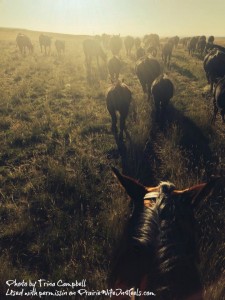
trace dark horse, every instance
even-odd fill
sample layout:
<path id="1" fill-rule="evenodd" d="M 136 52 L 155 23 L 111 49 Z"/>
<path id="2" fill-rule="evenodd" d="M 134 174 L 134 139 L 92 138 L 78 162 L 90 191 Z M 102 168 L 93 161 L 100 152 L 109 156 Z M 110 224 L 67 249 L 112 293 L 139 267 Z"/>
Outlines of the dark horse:
<path id="1" fill-rule="evenodd" d="M 133 212 L 129 220 L 125 229 L 119 249 L 115 253 L 111 268 L 110 285 L 117 293 L 115 299 L 119 300 L 124 299 L 135 299 L 128 295 L 118 294 L 118 291 L 132 290 L 142 297 L 138 299 L 151 299 L 154 293 L 155 299 L 164 300 L 202 300 L 203 296 L 202 287 L 198 271 L 197 264 L 199 257 L 196 244 L 196 227 L 194 215 L 194 211 L 201 201 L 207 198 L 217 186 L 218 178 L 212 179 L 207 183 L 203 183 L 184 190 L 177 190 L 173 184 L 168 182 L 161 182 L 157 187 L 145 187 L 133 179 L 121 174 L 117 169 L 113 168 L 115 174 L 133 202 Z"/>
<path id="2" fill-rule="evenodd" d="M 225 76 L 222 78 L 221 78 L 215 86 L 215 87 L 213 95 L 214 113 L 212 120 L 212 122 L 215 122 L 218 111 L 220 111 L 221 117 L 224 124 L 225 122 Z"/>
<path id="3" fill-rule="evenodd" d="M 28 49 L 29 53 L 32 53 L 33 51 L 33 46 L 29 37 L 23 34 L 19 33 L 17 36 L 16 41 L 20 51 L 22 54 L 26 54 L 26 48 Z"/>
<path id="4" fill-rule="evenodd" d="M 130 90 L 127 85 L 123 83 L 117 82 L 110 87 L 107 92 L 106 99 L 107 108 L 111 116 L 112 122 L 112 131 L 117 137 L 117 127 L 116 125 L 117 121 L 117 117 L 116 113 L 119 112 L 120 116 L 120 129 L 119 138 L 122 139 L 123 137 L 123 132 L 125 129 L 125 122 L 128 115 L 130 105 L 132 97 L 131 91 Z"/>
<path id="5" fill-rule="evenodd" d="M 173 43 L 172 41 L 168 41 L 163 47 L 162 52 L 162 59 L 165 65 L 165 66 L 169 67 L 170 66 L 170 62 L 172 54 L 173 48 Z"/>
<path id="6" fill-rule="evenodd" d="M 109 73 L 110 75 L 111 81 L 114 82 L 119 79 L 119 75 L 121 71 L 122 67 L 122 63 L 120 59 L 118 57 L 114 56 L 108 61 L 108 63 L 107 64 Z"/>
<path id="7" fill-rule="evenodd" d="M 210 90 L 211 94 L 213 91 L 213 87 L 218 81 L 218 80 L 225 76 L 225 52 L 225 48 L 222 47 L 223 50 L 224 48 L 224 51 L 217 48 L 213 48 L 205 57 L 203 62 L 203 66 L 205 71 L 208 82 L 210 85 Z"/>
<path id="8" fill-rule="evenodd" d="M 50 54 L 51 46 L 51 37 L 47 36 L 48 35 L 41 34 L 39 37 L 39 42 L 41 50 L 41 52 L 43 52 L 43 48 L 44 46 L 45 55 L 47 55 L 47 47 L 48 49 L 48 55 Z"/>
<path id="9" fill-rule="evenodd" d="M 156 78 L 152 84 L 151 91 L 154 101 L 155 108 L 156 112 L 156 119 L 161 122 L 163 122 L 165 118 L 165 116 L 170 100 L 173 96 L 174 92 L 174 87 L 172 81 L 168 78 L 166 74 L 163 74 Z"/>
<path id="10" fill-rule="evenodd" d="M 87 39 L 83 41 L 83 49 L 85 56 L 85 61 L 87 66 L 90 67 L 93 59 L 94 58 L 96 59 L 98 67 L 99 67 L 99 56 L 105 63 L 106 61 L 106 55 L 101 46 L 98 40 L 91 39 Z"/>
<path id="11" fill-rule="evenodd" d="M 148 100 L 150 100 L 151 92 L 151 86 L 153 81 L 160 75 L 161 71 L 160 65 L 158 61 L 156 59 L 144 56 L 136 62 L 136 73 L 138 78 L 140 82 L 144 93 L 148 93 Z"/>
<path id="12" fill-rule="evenodd" d="M 57 52 L 58 56 L 60 56 L 65 53 L 65 41 L 57 40 L 55 41 L 55 45 Z"/>

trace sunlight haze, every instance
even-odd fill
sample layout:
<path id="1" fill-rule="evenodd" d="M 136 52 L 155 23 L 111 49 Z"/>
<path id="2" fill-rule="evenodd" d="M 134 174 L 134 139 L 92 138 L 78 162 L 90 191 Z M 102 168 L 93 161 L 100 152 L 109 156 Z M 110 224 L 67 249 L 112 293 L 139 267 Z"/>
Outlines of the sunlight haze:
<path id="1" fill-rule="evenodd" d="M 224 27 L 225 1 L 221 0 L 188 0 L 184 1 L 180 0 L 0 0 L 0 27 L 17 28 L 51 32 L 74 34 L 100 34 L 104 33 L 139 36 L 149 33 L 157 33 L 162 36 L 181 35 L 179 36 L 206 35 L 224 36 Z"/>

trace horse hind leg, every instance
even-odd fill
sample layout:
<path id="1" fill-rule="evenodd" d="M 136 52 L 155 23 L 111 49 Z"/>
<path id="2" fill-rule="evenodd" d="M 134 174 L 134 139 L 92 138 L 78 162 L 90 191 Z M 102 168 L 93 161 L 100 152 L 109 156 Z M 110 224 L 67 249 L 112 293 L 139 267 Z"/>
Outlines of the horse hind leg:
<path id="1" fill-rule="evenodd" d="M 221 112 L 220 112 L 223 123 L 225 123 L 225 109 L 222 109 Z"/>
<path id="2" fill-rule="evenodd" d="M 214 110 L 213 115 L 211 121 L 212 124 L 215 123 L 217 112 L 218 114 L 218 107 L 217 107 L 215 99 L 214 100 L 213 102 L 214 106 Z M 221 112 L 222 114 L 222 111 Z M 223 117 L 222 118 L 223 120 Z"/>
<path id="3" fill-rule="evenodd" d="M 117 135 L 117 120 L 116 111 L 112 108 L 108 106 L 108 110 L 111 116 L 112 125 L 111 126 L 111 130 L 114 135 Z"/>
<path id="4" fill-rule="evenodd" d="M 120 114 L 120 128 L 119 139 L 122 140 L 123 138 L 123 132 L 126 131 L 126 127 L 125 123 L 126 121 L 127 113 L 123 113 L 125 114 Z"/>

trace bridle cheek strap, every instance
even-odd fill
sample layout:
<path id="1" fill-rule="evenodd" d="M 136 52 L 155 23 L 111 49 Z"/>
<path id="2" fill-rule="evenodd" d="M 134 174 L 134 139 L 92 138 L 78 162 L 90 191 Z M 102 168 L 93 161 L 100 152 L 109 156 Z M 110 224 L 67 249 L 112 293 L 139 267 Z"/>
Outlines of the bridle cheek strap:
<path id="1" fill-rule="evenodd" d="M 150 192 L 145 195 L 143 201 L 144 199 L 144 206 L 147 207 L 153 207 L 155 205 L 156 201 L 159 196 L 159 192 L 157 191 L 153 191 L 155 192 Z"/>

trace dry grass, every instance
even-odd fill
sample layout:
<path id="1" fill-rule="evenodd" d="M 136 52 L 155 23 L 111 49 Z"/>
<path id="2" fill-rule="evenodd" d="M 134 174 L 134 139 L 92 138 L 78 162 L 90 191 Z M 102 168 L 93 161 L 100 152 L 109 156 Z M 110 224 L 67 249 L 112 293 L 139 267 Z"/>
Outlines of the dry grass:
<path id="1" fill-rule="evenodd" d="M 87 83 L 82 46 L 82 40 L 86 37 L 52 34 L 53 40 L 58 38 L 66 41 L 66 55 L 58 58 L 53 45 L 50 56 L 41 55 L 38 43 L 39 32 L 24 32 L 30 36 L 35 48 L 34 55 L 21 55 L 16 47 L 15 40 L 18 30 L 0 29 L 0 139 L 1 143 L 0 156 L 0 245 L 1 252 L 0 291 L 5 291 L 5 280 L 12 278 L 24 279 L 29 278 L 35 280 L 43 277 L 52 281 L 62 279 L 69 281 L 87 278 L 89 288 L 105 289 L 111 251 L 125 221 L 128 202 L 127 198 L 112 175 L 110 164 L 122 168 L 125 172 L 146 184 L 155 183 L 163 179 L 172 180 L 180 189 L 207 179 L 212 174 L 219 174 L 225 163 L 224 145 L 224 128 L 219 117 L 215 126 L 211 126 L 209 119 L 212 106 L 202 96 L 206 83 L 201 61 L 195 57 L 190 58 L 185 50 L 180 47 L 174 53 L 171 70 L 165 70 L 173 80 L 176 90 L 168 117 L 162 129 L 154 124 L 154 117 L 133 71 L 135 62 L 125 56 L 125 49 L 121 54 L 124 64 L 122 77 L 132 90 L 137 110 L 137 119 L 135 123 L 130 116 L 127 127 L 131 137 L 125 141 L 126 155 L 120 157 L 113 137 L 110 132 L 111 121 L 105 106 L 105 91 L 109 84 L 109 79 L 103 80 L 95 68 L 92 84 Z M 202 251 L 202 278 L 206 285 L 207 299 L 220 300 L 224 292 L 224 283 L 222 279 L 224 264 L 224 203 L 220 202 L 220 207 L 211 205 L 210 212 L 206 209 L 197 216 L 200 223 L 209 213 L 213 218 L 213 223 L 204 234 L 211 237 L 212 243 L 205 241 L 203 236 L 200 242 Z M 215 228 L 219 228 L 215 239 Z"/>

